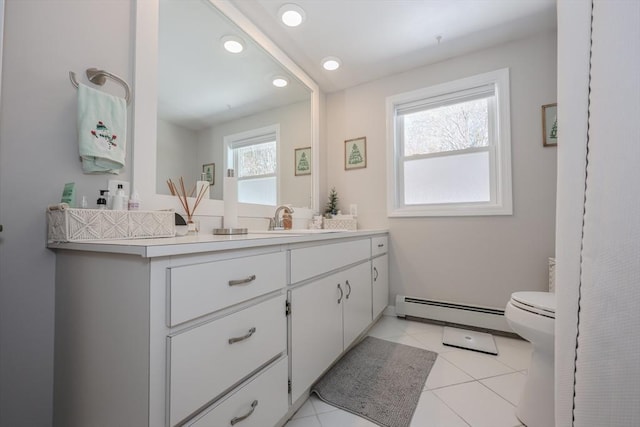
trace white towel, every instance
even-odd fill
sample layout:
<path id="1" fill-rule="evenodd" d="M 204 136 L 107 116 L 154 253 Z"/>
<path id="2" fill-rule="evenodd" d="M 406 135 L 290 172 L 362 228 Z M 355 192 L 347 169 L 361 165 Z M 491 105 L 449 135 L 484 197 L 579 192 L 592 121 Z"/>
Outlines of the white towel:
<path id="1" fill-rule="evenodd" d="M 125 165 L 126 149 L 126 123 L 127 109 L 125 100 L 99 91 L 79 83 L 78 92 L 78 131 L 79 153 L 82 160 L 83 173 L 107 173 L 118 174 Z"/>

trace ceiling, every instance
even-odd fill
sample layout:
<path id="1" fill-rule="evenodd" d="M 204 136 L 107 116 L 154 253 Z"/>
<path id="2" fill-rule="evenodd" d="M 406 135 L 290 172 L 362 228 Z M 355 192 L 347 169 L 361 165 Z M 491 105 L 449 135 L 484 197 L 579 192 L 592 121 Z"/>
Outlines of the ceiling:
<path id="1" fill-rule="evenodd" d="M 229 0 L 240 10 L 317 82 L 323 91 L 330 93 L 404 71 L 541 32 L 552 31 L 556 26 L 556 0 Z M 278 20 L 278 10 L 284 3 L 295 3 L 305 11 L 306 19 L 300 27 L 288 28 Z M 342 67 L 332 73 L 321 68 L 320 61 L 327 56 L 335 56 L 341 59 Z"/>

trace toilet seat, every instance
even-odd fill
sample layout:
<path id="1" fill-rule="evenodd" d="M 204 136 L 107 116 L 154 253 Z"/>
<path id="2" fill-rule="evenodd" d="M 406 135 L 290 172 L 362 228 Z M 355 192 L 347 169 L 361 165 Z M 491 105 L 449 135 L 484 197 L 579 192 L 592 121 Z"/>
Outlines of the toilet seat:
<path id="1" fill-rule="evenodd" d="M 538 315 L 553 319 L 555 319 L 556 299 L 554 293 L 544 292 L 516 292 L 511 295 L 510 303 L 517 308 Z"/>

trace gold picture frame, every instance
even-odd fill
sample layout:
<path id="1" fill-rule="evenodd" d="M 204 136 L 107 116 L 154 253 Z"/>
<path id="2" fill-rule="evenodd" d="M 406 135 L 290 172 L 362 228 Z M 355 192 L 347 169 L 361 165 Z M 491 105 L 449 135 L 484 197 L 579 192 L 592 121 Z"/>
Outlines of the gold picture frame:
<path id="1" fill-rule="evenodd" d="M 210 186 L 214 185 L 215 181 L 215 163 L 211 163 L 209 164 L 203 164 L 202 168 L 202 172 L 205 173 L 206 179 L 209 182 Z"/>
<path id="2" fill-rule="evenodd" d="M 344 163 L 345 170 L 349 170 L 363 168 L 367 167 L 366 136 L 352 139 L 345 140 L 345 165 Z"/>
<path id="3" fill-rule="evenodd" d="M 295 176 L 299 176 L 310 175 L 312 166 L 311 157 L 311 147 L 305 147 L 303 148 L 298 148 L 294 150 L 294 159 L 295 161 L 294 166 L 294 170 Z"/>
<path id="4" fill-rule="evenodd" d="M 543 146 L 557 146 L 557 134 L 558 130 L 557 123 L 557 103 L 542 105 L 542 119 L 543 141 Z"/>

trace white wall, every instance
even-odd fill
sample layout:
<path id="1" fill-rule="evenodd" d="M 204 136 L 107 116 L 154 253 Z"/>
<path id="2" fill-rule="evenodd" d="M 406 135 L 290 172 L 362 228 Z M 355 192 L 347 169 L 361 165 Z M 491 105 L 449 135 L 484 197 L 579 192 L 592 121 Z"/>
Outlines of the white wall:
<path id="1" fill-rule="evenodd" d="M 336 187 L 344 211 L 352 203 L 358 204 L 359 228 L 389 227 L 391 240 L 390 277 L 392 299 L 398 294 L 503 308 L 512 292 L 520 290 L 545 290 L 548 285 L 547 272 L 547 258 L 554 255 L 556 161 L 556 148 L 541 146 L 541 106 L 556 101 L 556 34 L 552 33 L 524 39 L 382 79 L 339 92 L 327 95 L 327 187 Z M 457 217 L 388 219 L 386 215 L 386 159 L 385 98 L 391 95 L 506 67 L 510 69 L 513 190 L 514 202 L 514 216 L 478 217 Z M 367 169 L 344 171 L 344 140 L 367 136 Z"/>
<path id="2" fill-rule="evenodd" d="M 198 150 L 198 159 L 213 159 L 216 164 L 216 175 L 212 198 L 220 198 L 224 168 L 223 156 L 224 140 L 225 136 L 276 124 L 280 125 L 279 165 L 280 171 L 280 186 L 279 203 L 289 204 L 300 207 L 311 206 L 311 175 L 299 176 L 294 176 L 294 149 L 311 146 L 311 118 L 310 103 L 306 101 L 274 109 L 218 125 L 207 131 L 203 131 Z"/>
<path id="3" fill-rule="evenodd" d="M 177 183 L 180 177 L 183 177 L 188 188 L 191 188 L 200 176 L 202 166 L 197 159 L 198 133 L 189 129 L 184 128 L 173 123 L 158 119 L 157 147 L 157 156 L 156 161 L 158 173 L 156 177 L 156 188 L 159 194 L 171 194 L 166 181 L 170 179 Z"/>
<path id="4" fill-rule="evenodd" d="M 107 176 L 83 176 L 78 156 L 76 129 L 76 91 L 69 82 L 68 71 L 75 71 L 80 81 L 87 83 L 83 70 L 93 66 L 106 69 L 131 82 L 131 2 L 90 0 L 76 1 L 40 1 L 6 0 L 0 125 L 0 221 L 5 228 L 0 237 L 0 426 L 51 426 L 52 411 L 54 316 L 54 253 L 46 249 L 46 230 L 45 209 L 48 204 L 59 202 L 64 182 L 76 182 L 79 196 L 86 195 L 91 203 L 96 202 L 99 188 L 106 188 Z M 124 91 L 117 84 L 108 83 L 104 89 L 121 97 Z M 120 179 L 129 179 L 131 155 Z"/>

